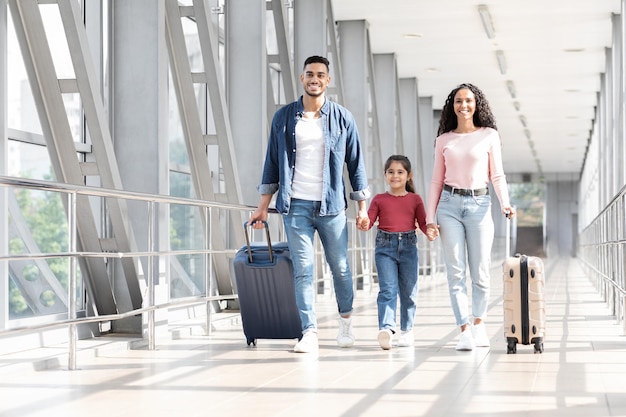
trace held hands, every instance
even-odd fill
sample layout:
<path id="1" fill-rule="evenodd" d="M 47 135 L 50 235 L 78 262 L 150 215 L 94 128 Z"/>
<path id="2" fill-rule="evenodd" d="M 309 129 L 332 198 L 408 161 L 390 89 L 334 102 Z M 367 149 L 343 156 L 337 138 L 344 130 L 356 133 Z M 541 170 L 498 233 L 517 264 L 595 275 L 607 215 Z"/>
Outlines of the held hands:
<path id="1" fill-rule="evenodd" d="M 427 226 L 427 230 L 426 237 L 431 241 L 435 240 L 439 235 L 439 225 L 430 222 Z M 502 213 L 506 215 L 510 220 L 514 217 L 516 213 L 514 209 L 511 206 L 502 208 Z"/>
<path id="2" fill-rule="evenodd" d="M 370 227 L 370 220 L 367 214 L 367 211 L 361 210 L 360 209 L 357 215 L 356 222 L 356 224 L 357 228 L 362 231 L 368 231 Z"/>
<path id="3" fill-rule="evenodd" d="M 426 235 L 429 240 L 430 241 L 434 241 L 439 235 L 439 225 L 433 223 L 429 223 L 426 227 L 427 227 L 427 231 Z"/>

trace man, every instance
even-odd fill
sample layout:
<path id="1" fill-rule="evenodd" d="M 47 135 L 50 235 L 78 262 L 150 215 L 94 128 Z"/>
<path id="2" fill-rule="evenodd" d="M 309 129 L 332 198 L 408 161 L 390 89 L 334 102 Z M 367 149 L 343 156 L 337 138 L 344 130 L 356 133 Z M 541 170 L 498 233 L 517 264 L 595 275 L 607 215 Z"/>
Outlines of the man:
<path id="1" fill-rule="evenodd" d="M 296 300 L 302 325 L 303 336 L 294 347 L 294 352 L 301 353 L 315 352 L 318 348 L 317 323 L 314 307 L 315 295 L 313 274 L 314 258 L 314 233 L 318 233 L 332 274 L 339 314 L 339 331 L 337 339 L 339 347 L 351 347 L 354 343 L 352 328 L 353 283 L 347 255 L 347 224 L 345 211 L 347 206 L 343 176 L 344 162 L 347 166 L 352 190 L 350 198 L 358 202 L 357 223 L 367 218 L 366 200 L 370 195 L 358 131 L 352 114 L 345 108 L 326 99 L 325 92 L 330 82 L 329 62 L 325 57 L 311 56 L 305 60 L 303 74 L 299 77 L 305 92 L 300 99 L 279 109 L 273 117 L 261 184 L 257 187 L 261 197 L 257 208 L 248 221 L 254 228 L 261 228 L 268 215 L 268 208 L 273 195 L 277 191 L 276 208 L 282 215 L 287 239 L 294 267 Z"/>

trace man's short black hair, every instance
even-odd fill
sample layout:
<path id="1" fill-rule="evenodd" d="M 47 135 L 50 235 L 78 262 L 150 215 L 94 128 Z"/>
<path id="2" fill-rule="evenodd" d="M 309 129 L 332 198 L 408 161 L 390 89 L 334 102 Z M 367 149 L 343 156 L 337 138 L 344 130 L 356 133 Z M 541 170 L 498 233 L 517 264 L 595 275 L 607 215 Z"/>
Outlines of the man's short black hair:
<path id="1" fill-rule="evenodd" d="M 329 70 L 329 66 L 330 64 L 328 59 L 324 57 L 320 56 L 310 56 L 305 60 L 303 69 L 304 68 L 308 65 L 314 63 L 321 63 L 325 65 L 328 72 Z"/>

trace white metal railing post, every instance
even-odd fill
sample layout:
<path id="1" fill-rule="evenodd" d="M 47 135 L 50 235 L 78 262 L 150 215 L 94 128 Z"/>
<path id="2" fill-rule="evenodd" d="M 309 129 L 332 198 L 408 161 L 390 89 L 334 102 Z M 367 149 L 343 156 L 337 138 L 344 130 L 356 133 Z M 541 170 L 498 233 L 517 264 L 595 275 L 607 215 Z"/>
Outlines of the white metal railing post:
<path id="1" fill-rule="evenodd" d="M 211 253 L 212 247 L 212 238 L 210 225 L 212 220 L 212 211 L 211 207 L 204 207 L 205 226 L 204 235 L 204 246 L 207 251 L 206 258 L 205 285 L 205 296 L 209 298 L 213 291 L 212 284 L 213 280 L 212 271 L 212 262 L 213 254 Z M 212 316 L 211 307 L 211 302 L 208 298 L 205 305 L 206 311 L 206 322 L 205 324 L 206 328 L 205 332 L 207 336 L 212 334 L 211 318 Z"/>
<path id="2" fill-rule="evenodd" d="M 69 271 L 68 278 L 68 320 L 75 320 L 77 317 L 77 276 L 76 269 L 77 261 L 76 257 L 77 249 L 76 205 L 77 196 L 76 193 L 68 193 L 67 197 L 68 199 L 67 219 L 68 223 L 68 251 L 74 255 L 69 257 L 68 267 Z M 74 322 L 68 326 L 69 334 L 68 336 L 69 340 L 68 365 L 69 370 L 76 370 L 77 325 Z"/>
<path id="3" fill-rule="evenodd" d="M 153 266 L 154 259 L 153 255 L 155 252 L 154 238 L 155 232 L 155 221 L 156 217 L 154 213 L 155 209 L 155 201 L 148 201 L 148 219 L 147 242 L 148 251 L 147 264 L 147 269 L 148 305 L 150 308 L 155 305 L 155 293 L 154 264 Z M 156 350 L 155 333 L 155 310 L 151 309 L 148 311 L 148 350 Z"/>

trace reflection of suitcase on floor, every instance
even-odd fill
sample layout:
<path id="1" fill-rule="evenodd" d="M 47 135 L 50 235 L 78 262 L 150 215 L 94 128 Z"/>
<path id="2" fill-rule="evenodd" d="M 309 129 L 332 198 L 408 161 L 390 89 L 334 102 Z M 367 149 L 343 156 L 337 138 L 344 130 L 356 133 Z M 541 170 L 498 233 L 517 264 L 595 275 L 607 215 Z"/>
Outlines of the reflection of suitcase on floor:
<path id="1" fill-rule="evenodd" d="M 286 242 L 271 243 L 268 225 L 264 223 L 267 239 L 267 244 L 251 244 L 248 232 L 247 221 L 244 225 L 247 243 L 237 253 L 234 260 L 234 269 L 237 286 L 243 329 L 248 343 L 256 345 L 256 339 L 293 339 L 302 337 L 300 319 L 295 300 L 294 273 L 289 251 Z"/>
<path id="2" fill-rule="evenodd" d="M 508 243 L 510 225 L 507 223 L 507 252 L 503 267 L 503 288 L 504 332 L 507 342 L 507 353 L 516 353 L 518 344 L 528 345 L 533 344 L 535 353 L 542 353 L 545 330 L 545 282 L 543 261 L 538 257 L 522 255 L 509 256 Z"/>

